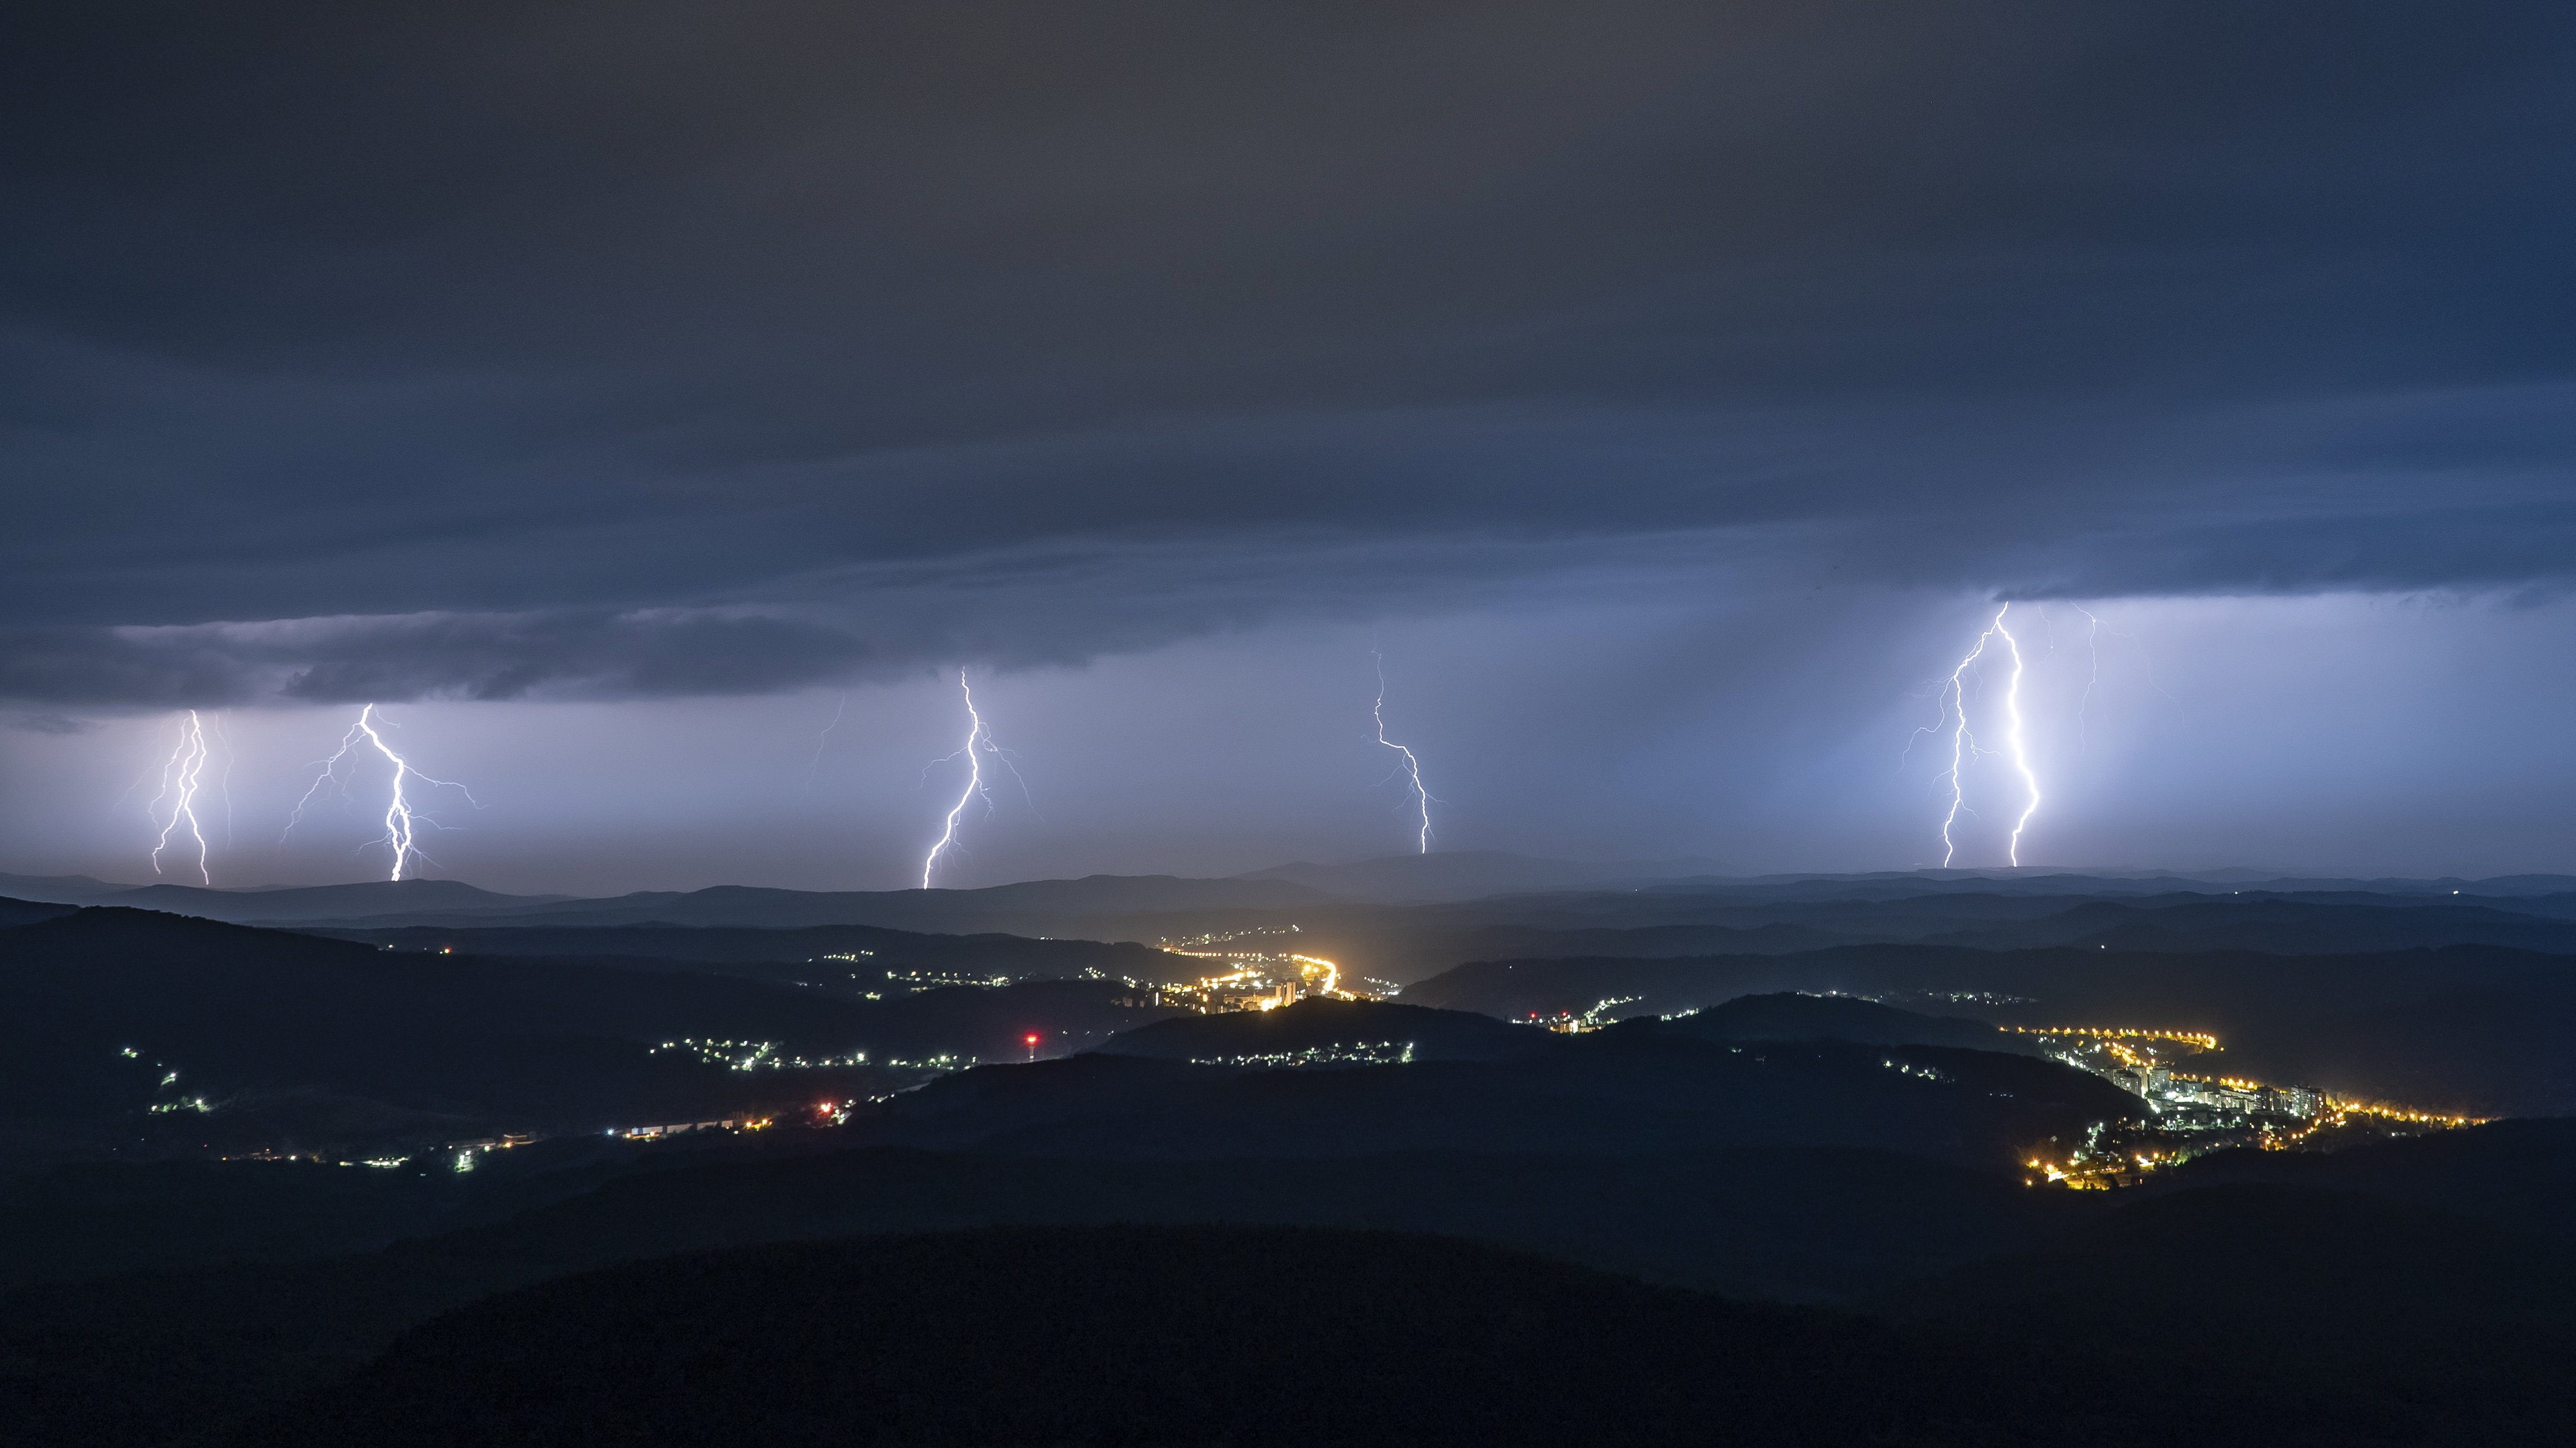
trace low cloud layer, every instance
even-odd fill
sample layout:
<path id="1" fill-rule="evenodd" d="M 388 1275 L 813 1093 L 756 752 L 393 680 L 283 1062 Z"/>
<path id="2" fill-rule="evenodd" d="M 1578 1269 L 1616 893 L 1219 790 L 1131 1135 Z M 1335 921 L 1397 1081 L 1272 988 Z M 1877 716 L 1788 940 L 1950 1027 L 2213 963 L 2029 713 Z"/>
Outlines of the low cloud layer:
<path id="1" fill-rule="evenodd" d="M 1982 4 L 1923 11 L 1786 2 L 1716 6 L 592 6 L 376 11 L 115 6 L 0 21 L 0 169 L 14 202 L 0 237 L 0 693 L 34 712 L 239 702 L 759 693 L 958 664 L 1058 663 L 1286 618 L 1369 618 L 1520 595 L 1891 585 L 2018 597 L 2559 589 L 2574 559 L 2569 14 L 2561 7 Z"/>

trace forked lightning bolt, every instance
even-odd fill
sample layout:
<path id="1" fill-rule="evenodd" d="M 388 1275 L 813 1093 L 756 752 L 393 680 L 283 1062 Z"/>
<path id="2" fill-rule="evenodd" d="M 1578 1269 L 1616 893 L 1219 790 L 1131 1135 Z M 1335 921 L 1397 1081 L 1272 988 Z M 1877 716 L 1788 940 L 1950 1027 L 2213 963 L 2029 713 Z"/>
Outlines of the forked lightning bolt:
<path id="1" fill-rule="evenodd" d="M 151 857 L 156 876 L 162 872 L 161 857 L 183 820 L 195 844 L 202 884 L 211 886 L 207 843 L 194 808 L 209 750 L 204 730 L 197 711 L 191 710 L 185 713 L 174 750 L 162 768 L 162 789 L 148 808 L 156 818 L 164 800 L 170 801 L 171 813 L 162 827 Z"/>
<path id="2" fill-rule="evenodd" d="M 375 726 L 372 703 L 365 706 L 333 755 L 319 763 L 321 772 L 291 813 L 286 832 L 291 834 L 304 809 L 326 786 L 341 788 L 339 766 L 357 750 L 370 746 L 394 766 L 390 797 L 384 820 L 386 833 L 376 842 L 388 845 L 393 855 L 389 880 L 399 882 L 412 862 L 429 860 L 415 845 L 416 827 L 425 823 L 436 829 L 436 821 L 416 813 L 406 785 L 414 778 L 429 786 L 459 789 L 470 803 L 480 807 L 462 785 L 430 777 L 412 768 L 402 756 L 392 750 Z"/>
<path id="3" fill-rule="evenodd" d="M 1979 747 L 1969 722 L 1965 681 L 1967 673 L 1984 656 L 1991 643 L 2000 637 L 2011 658 L 2011 670 L 2004 694 L 2004 748 L 2026 787 L 2027 800 L 2011 831 L 2008 843 L 2008 861 L 2017 868 L 2019 841 L 2043 798 L 2029 761 L 2019 697 L 2024 662 L 2018 644 L 2005 622 L 2011 604 L 2006 603 L 1947 678 L 1942 691 L 1943 721 L 1956 717 L 1951 731 L 1952 759 L 1946 774 L 1952 793 L 1941 831 L 1944 848 L 1943 868 L 1949 868 L 1955 857 L 1954 827 L 1965 805 L 1964 766 L 1970 758 L 1988 752 Z"/>
<path id="4" fill-rule="evenodd" d="M 984 753 L 1000 755 L 974 703 L 965 670 L 959 670 L 959 683 L 970 722 L 970 731 L 960 749 L 935 764 L 962 754 L 969 761 L 969 777 L 959 797 L 945 817 L 942 835 L 929 851 L 922 872 L 921 888 L 931 888 L 935 866 L 942 855 L 955 843 L 960 820 L 967 806 L 979 796 L 988 799 L 982 778 L 981 764 Z"/>
<path id="5" fill-rule="evenodd" d="M 1382 653 L 1372 649 L 1372 656 L 1376 663 L 1379 690 L 1372 710 L 1379 743 L 1402 756 L 1398 771 L 1407 776 L 1416 801 L 1419 816 L 1418 853 L 1427 854 L 1432 831 L 1429 806 L 1433 801 L 1423 783 L 1419 761 L 1409 748 L 1388 738 L 1383 713 L 1386 685 Z"/>
<path id="6" fill-rule="evenodd" d="M 2088 743 L 2090 699 L 2099 681 L 2099 646 L 2100 618 L 2079 605 L 2071 605 L 2088 619 L 2088 676 L 2080 698 L 2077 715 L 2078 729 L 2078 753 L 2082 753 Z"/>

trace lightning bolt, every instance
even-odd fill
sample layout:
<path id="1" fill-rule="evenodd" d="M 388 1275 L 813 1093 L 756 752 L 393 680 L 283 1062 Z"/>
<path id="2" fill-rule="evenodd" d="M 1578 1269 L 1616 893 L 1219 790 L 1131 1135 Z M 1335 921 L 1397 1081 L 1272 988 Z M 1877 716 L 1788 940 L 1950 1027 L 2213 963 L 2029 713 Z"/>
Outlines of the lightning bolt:
<path id="1" fill-rule="evenodd" d="M 963 755 L 969 762 L 969 775 L 964 789 L 945 817 L 942 835 L 929 851 L 923 866 L 921 888 L 930 889 L 936 864 L 943 854 L 955 844 L 959 822 L 967 806 L 978 797 L 985 797 L 989 810 L 990 798 L 985 792 L 981 766 L 983 754 L 990 753 L 1017 772 L 993 741 L 974 703 L 965 670 L 959 669 L 959 682 L 970 724 L 969 734 L 960 749 L 931 762 L 937 763 Z"/>
<path id="2" fill-rule="evenodd" d="M 2042 802 L 2042 794 L 2028 757 L 2019 695 L 2024 663 L 2017 641 L 2004 622 L 2011 606 L 2007 601 L 1955 667 L 1942 688 L 1943 721 L 1949 721 L 1955 709 L 1956 722 L 1951 730 L 1952 756 L 1946 775 L 1952 793 L 1941 831 L 1944 848 L 1943 868 L 1949 868 L 1956 854 L 1954 831 L 1958 816 L 1966 809 L 1963 768 L 1970 757 L 1989 752 L 1980 748 L 1969 724 L 1964 679 L 1998 637 L 2010 656 L 2011 670 L 2004 695 L 2004 749 L 2021 777 L 2027 793 L 2026 802 L 2011 831 L 2008 842 L 2008 863 L 2018 867 L 2018 846 L 2028 824 Z"/>
<path id="3" fill-rule="evenodd" d="M 421 825 L 438 828 L 436 821 L 415 812 L 406 784 L 414 778 L 431 787 L 457 788 L 475 808 L 481 808 L 464 786 L 425 775 L 414 768 L 385 741 L 371 715 L 375 704 L 369 703 L 344 736 L 334 754 L 317 764 L 321 771 L 291 813 L 285 832 L 290 835 L 308 804 L 328 786 L 336 790 L 343 788 L 339 773 L 340 764 L 358 750 L 371 747 L 395 767 L 389 801 L 384 818 L 385 834 L 374 842 L 389 845 L 393 855 L 389 880 L 399 882 L 413 861 L 435 863 L 415 845 L 416 828 Z"/>
<path id="4" fill-rule="evenodd" d="M 803 787 L 810 789 L 814 782 L 831 733 L 837 728 L 844 714 L 848 696 L 844 694 L 838 699 L 833 716 L 817 733 L 815 749 Z"/>
<path id="5" fill-rule="evenodd" d="M 164 799 L 171 801 L 171 812 L 150 855 L 156 875 L 162 873 L 161 858 L 183 820 L 196 847 L 202 884 L 211 886 L 207 843 L 193 807 L 210 750 L 198 712 L 190 709 L 181 720 L 177 742 L 162 770 L 162 789 L 146 809 L 156 815 Z"/>
<path id="6" fill-rule="evenodd" d="M 1402 757 L 1397 771 L 1407 775 L 1416 800 L 1419 814 L 1418 853 L 1427 854 L 1432 831 L 1429 806 L 1434 800 L 1424 786 L 1418 759 L 1408 747 L 1387 738 L 1383 712 L 1386 685 L 1382 652 L 1372 648 L 1372 657 L 1376 665 L 1378 689 L 1372 712 L 1379 743 Z"/>

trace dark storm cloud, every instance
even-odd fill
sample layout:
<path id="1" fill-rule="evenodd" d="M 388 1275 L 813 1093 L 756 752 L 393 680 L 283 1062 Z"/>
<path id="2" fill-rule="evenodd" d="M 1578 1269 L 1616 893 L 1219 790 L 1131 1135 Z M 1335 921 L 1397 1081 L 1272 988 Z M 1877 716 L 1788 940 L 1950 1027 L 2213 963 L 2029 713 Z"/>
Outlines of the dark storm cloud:
<path id="1" fill-rule="evenodd" d="M 794 619 L 665 611 L 626 615 L 559 609 L 537 614 L 443 614 L 301 620 L 285 623 L 17 632 L 0 639 L 0 695 L 117 704 L 226 704 L 273 698 L 319 703 L 440 695 L 492 701 L 543 692 L 615 695 L 718 694 L 787 687 L 846 672 L 864 658 L 865 646 L 847 634 Z"/>
<path id="2" fill-rule="evenodd" d="M 1306 616 L 1346 620 L 1426 597 L 1450 604 L 1528 602 L 1550 588 L 1585 598 L 1683 582 L 1695 570 L 1739 552 L 1722 539 L 1665 535 L 1607 549 L 1529 542 L 1373 543 L 1270 549 L 1101 545 L 1043 549 L 777 581 L 781 602 L 754 608 L 549 609 L 473 613 L 452 611 L 150 627 L 72 627 L 0 631 L 0 697 L 108 707 L 189 707 L 274 701 L 345 702 L 436 697 L 481 700 L 727 695 L 903 677 L 964 659 L 1008 668 L 1066 663 L 1256 624 L 1285 607 Z"/>
<path id="3" fill-rule="evenodd" d="M 2554 586 L 2570 567 L 2570 18 L 2562 7 L 1783 4 L 1752 5 L 95 7 L 14 17 L 0 36 L 0 261 L 0 608 L 0 694 L 72 703 L 755 691 L 950 661 L 1060 660 L 1299 610 L 1347 613 L 1559 579 L 1751 568 L 2032 595 Z"/>

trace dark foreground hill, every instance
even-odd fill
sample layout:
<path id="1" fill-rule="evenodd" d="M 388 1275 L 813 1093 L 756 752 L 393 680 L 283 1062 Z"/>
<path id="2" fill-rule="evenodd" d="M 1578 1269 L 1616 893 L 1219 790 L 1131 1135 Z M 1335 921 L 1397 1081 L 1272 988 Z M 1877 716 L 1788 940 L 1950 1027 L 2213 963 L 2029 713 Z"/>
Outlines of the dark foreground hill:
<path id="1" fill-rule="evenodd" d="M 1978 1361 L 2033 1364 L 1996 1392 L 2080 1395 L 2087 1419 L 1995 1442 L 2283 1444 L 2559 1443 L 2575 1427 L 2558 1370 L 2575 1304 L 2544 1240 L 2466 1215 L 2407 1207 L 2392 1197 L 2298 1191 L 2286 1208 L 2217 1190 L 2158 1195 L 2030 1191 L 2009 1178 L 1887 1153 L 1742 1149 L 1674 1156 L 1439 1156 L 1162 1162 L 878 1151 L 734 1161 L 631 1175 L 490 1224 L 332 1261 L 251 1264 L 23 1289 L 0 1296 L 0 1379 L 15 1443 L 106 1448 L 196 1440 L 357 1366 L 436 1313 L 563 1274 L 715 1246 L 1002 1223 L 1293 1223 L 1450 1232 L 1674 1282 L 1839 1301 L 1881 1296 L 1899 1314 L 1987 1336 Z M 2426 1141 L 2427 1155 L 2377 1148 L 2368 1175 L 2389 1193 L 2423 1193 L 2448 1177 L 2539 1192 L 2504 1204 L 2507 1217 L 2547 1204 L 2551 1171 L 2525 1172 L 2521 1162 L 2568 1146 L 2563 1127 L 2480 1128 Z M 1028 1290 L 977 1294 L 976 1311 L 1037 1313 L 1048 1289 L 1041 1271 Z M 2489 1363 L 2466 1375 L 2414 1370 L 2417 1360 Z M 1364 1318 L 1374 1298 L 1359 1290 L 1344 1309 Z M 260 1165 L 257 1172 L 331 1172 L 331 1167 Z M 747 1302 L 727 1322 L 769 1319 Z M 674 1321 L 675 1333 L 725 1325 Z"/>
<path id="2" fill-rule="evenodd" d="M 2117 1340 L 2125 1357 L 2158 1382 L 2187 1383 L 2206 1401 L 2230 1403 L 2234 1429 L 2259 1441 L 2296 1441 L 2302 1434 L 2345 1443 L 2566 1443 L 2576 1434 L 2576 1380 L 2565 1369 L 2576 1352 L 2576 1258 L 2562 1244 L 2459 1214 L 2364 1194 L 2246 1182 L 2117 1202 L 2105 1213 L 2079 1220 L 2043 1249 L 1943 1272 L 1893 1295 L 1886 1306 L 1900 1320 L 1936 1322 L 2019 1344 Z"/>
<path id="3" fill-rule="evenodd" d="M 2000 1177 L 1891 1153 L 1750 1149 L 1660 1157 L 1456 1156 L 1141 1162 L 865 1150 L 631 1169 L 606 1184 L 502 1220 L 326 1260 L 278 1261 L 275 1231 L 203 1219 L 243 1209 L 286 1210 L 292 1178 L 354 1173 L 312 1164 L 238 1163 L 204 1171 L 260 1175 L 255 1199 L 230 1206 L 199 1190 L 192 1220 L 168 1225 L 242 1257 L 227 1265 L 160 1271 L 0 1292 L 0 1400 L 10 1409 L 11 1447 L 116 1448 L 192 1440 L 364 1363 L 406 1328 L 488 1295 L 582 1270 L 712 1247 L 999 1224 L 1250 1223 L 1445 1232 L 1666 1282 L 1790 1300 L 1853 1301 L 1925 1273 L 2034 1245 L 2075 1201 Z M 408 1184 L 408 1221 L 489 1215 L 490 1202 L 446 1202 L 457 1186 L 430 1174 Z M 62 1223 L 59 1211 L 10 1214 L 31 1272 L 50 1270 Z M 321 1196 L 303 1198 L 308 1252 L 357 1248 L 373 1221 L 321 1221 Z M 150 1225 L 95 1185 L 78 1195 L 109 1209 L 93 1227 Z M 651 1151 L 699 1150 L 686 1139 Z M 517 1186 L 542 1194 L 550 1178 Z"/>
<path id="4" fill-rule="evenodd" d="M 2492 1241 L 2465 1241 L 2369 1201 L 2249 1200 L 2240 1190 L 2169 1199 L 2119 1213 L 2086 1245 L 1948 1276 L 1924 1289 L 1937 1308 L 1887 1321 L 1731 1302 L 1448 1239 L 1277 1228 L 1016 1228 L 791 1244 L 669 1257 L 556 1280 L 484 1301 L 404 1334 L 365 1368 L 236 1434 L 243 1448 L 464 1444 L 1186 1444 L 2143 1444 L 2554 1444 L 2572 1423 L 2563 1363 L 2570 1292 L 2557 1274 L 2517 1283 Z M 2390 1235 L 2422 1258 L 2393 1272 L 2384 1267 Z M 2334 1283 L 2336 1261 L 2366 1266 Z"/>
<path id="5" fill-rule="evenodd" d="M 676 1257 L 559 1281 L 480 1304 L 406 1335 L 364 1371 L 234 1438 L 260 1448 L 426 1448 L 467 1443 L 686 1445 L 990 1445 L 1041 1444 L 1426 1445 L 1975 1443 L 2055 1429 L 2070 1419 L 2068 1389 L 1939 1338 L 1841 1317 L 1736 1304 L 1447 1239 L 1286 1229 L 997 1229 L 795 1245 Z"/>

